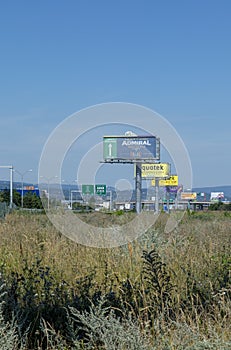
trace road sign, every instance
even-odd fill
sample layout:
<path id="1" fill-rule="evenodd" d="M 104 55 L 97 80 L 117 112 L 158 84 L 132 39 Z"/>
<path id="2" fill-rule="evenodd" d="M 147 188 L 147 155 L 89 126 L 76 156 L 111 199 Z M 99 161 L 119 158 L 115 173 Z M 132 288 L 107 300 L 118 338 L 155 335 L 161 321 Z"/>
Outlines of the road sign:
<path id="1" fill-rule="evenodd" d="M 165 179 L 159 180 L 159 186 L 178 186 L 178 175 L 173 175 L 171 176 L 167 179 Z M 151 183 L 152 186 L 155 186 L 155 179 L 153 179 Z"/>
<path id="2" fill-rule="evenodd" d="M 112 137 L 105 137 L 104 140 L 103 144 L 104 154 L 104 159 L 112 159 L 117 158 L 117 139 Z"/>
<path id="3" fill-rule="evenodd" d="M 181 199 L 190 200 L 196 199 L 197 197 L 197 193 L 195 192 L 182 192 L 181 195 Z"/>
<path id="4" fill-rule="evenodd" d="M 82 194 L 85 195 L 94 195 L 94 185 L 90 184 L 83 184 L 82 187 Z"/>
<path id="5" fill-rule="evenodd" d="M 157 177 L 159 178 L 164 177 L 168 177 L 170 172 L 170 164 L 168 163 L 161 163 L 145 164 L 145 163 L 141 165 L 142 175 L 141 173 L 142 178 L 153 178 Z"/>
<path id="6" fill-rule="evenodd" d="M 131 160 L 129 161 L 136 160 L 159 160 L 160 156 L 160 140 L 154 136 L 104 136 L 103 140 L 104 158 L 106 161 Z"/>
<path id="7" fill-rule="evenodd" d="M 96 184 L 95 187 L 95 193 L 98 195 L 106 195 L 106 185 L 104 184 Z"/>

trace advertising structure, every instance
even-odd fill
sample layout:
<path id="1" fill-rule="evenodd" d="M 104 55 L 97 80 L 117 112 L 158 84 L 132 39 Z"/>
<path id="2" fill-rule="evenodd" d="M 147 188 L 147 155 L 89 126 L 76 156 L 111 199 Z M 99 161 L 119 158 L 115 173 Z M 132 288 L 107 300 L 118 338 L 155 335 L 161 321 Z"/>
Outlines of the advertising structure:
<path id="1" fill-rule="evenodd" d="M 35 189 L 33 185 L 29 185 L 31 186 L 24 186 L 23 189 L 26 190 L 31 191 Z"/>
<path id="2" fill-rule="evenodd" d="M 175 194 L 183 188 L 180 186 L 166 186 L 166 191 L 169 193 L 175 193 Z"/>
<path id="3" fill-rule="evenodd" d="M 170 169 L 170 164 L 168 163 L 153 163 L 151 164 L 143 164 L 141 165 L 141 169 L 142 173 L 141 174 L 142 178 L 151 179 L 156 178 L 154 177 L 163 178 L 169 177 Z"/>
<path id="4" fill-rule="evenodd" d="M 163 179 L 159 180 L 159 186 L 178 186 L 178 175 L 173 175 L 171 176 L 167 179 Z M 151 183 L 152 186 L 155 186 L 155 179 L 153 179 Z"/>
<path id="5" fill-rule="evenodd" d="M 184 200 L 195 200 L 197 197 L 197 193 L 195 192 L 182 192 L 181 195 L 181 199 Z"/>
<path id="6" fill-rule="evenodd" d="M 224 197 L 224 192 L 211 192 L 210 197 L 210 201 L 221 201 Z"/>
<path id="7" fill-rule="evenodd" d="M 103 146 L 104 160 L 109 162 L 128 161 L 156 160 L 160 160 L 160 140 L 154 136 L 103 136 Z"/>

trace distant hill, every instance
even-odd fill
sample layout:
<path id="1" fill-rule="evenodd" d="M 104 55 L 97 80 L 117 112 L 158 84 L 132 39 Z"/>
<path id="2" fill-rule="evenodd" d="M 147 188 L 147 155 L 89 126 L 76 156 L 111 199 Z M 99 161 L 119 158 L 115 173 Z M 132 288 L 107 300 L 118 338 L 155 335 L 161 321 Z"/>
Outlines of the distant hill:
<path id="1" fill-rule="evenodd" d="M 191 189 L 195 192 L 200 193 L 205 193 L 208 200 L 210 197 L 210 193 L 213 192 L 224 192 L 225 197 L 229 200 L 231 200 L 231 185 L 223 185 L 218 186 L 198 187 Z M 74 185 L 68 185 L 62 184 L 63 190 L 69 191 L 73 189 L 78 189 L 78 186 Z M 0 190 L 2 190 L 6 188 L 9 188 L 9 181 L 1 181 L 0 179 Z M 13 187 L 14 188 L 21 188 L 21 182 L 14 182 Z M 114 192 L 115 188 L 110 186 L 109 185 L 107 189 L 108 193 L 110 191 Z M 143 196 L 146 197 L 146 189 L 143 189 L 142 192 Z M 30 183 L 24 183 L 24 186 L 31 185 L 33 185 Z M 127 191 L 124 191 L 125 196 L 126 198 L 127 196 Z M 50 187 L 57 186 L 52 184 L 51 184 Z M 135 198 L 135 194 L 133 192 L 133 198 Z M 37 184 L 33 186 L 37 187 L 39 185 Z M 129 194 L 129 199 L 131 195 L 132 194 Z M 122 193 L 123 191 L 121 191 L 121 195 Z"/>

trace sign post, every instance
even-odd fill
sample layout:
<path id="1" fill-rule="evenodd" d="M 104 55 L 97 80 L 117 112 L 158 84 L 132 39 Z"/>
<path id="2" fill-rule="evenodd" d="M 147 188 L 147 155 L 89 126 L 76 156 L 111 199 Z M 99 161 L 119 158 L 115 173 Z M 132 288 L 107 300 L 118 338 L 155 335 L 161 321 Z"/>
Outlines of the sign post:
<path id="1" fill-rule="evenodd" d="M 159 213 L 159 178 L 154 179 L 156 180 L 155 183 L 155 212 L 158 213 Z"/>
<path id="2" fill-rule="evenodd" d="M 135 164 L 136 172 L 135 183 L 136 201 L 136 212 L 139 214 L 141 211 L 141 196 L 142 192 L 141 179 L 142 179 L 141 174 L 141 163 L 137 163 Z"/>

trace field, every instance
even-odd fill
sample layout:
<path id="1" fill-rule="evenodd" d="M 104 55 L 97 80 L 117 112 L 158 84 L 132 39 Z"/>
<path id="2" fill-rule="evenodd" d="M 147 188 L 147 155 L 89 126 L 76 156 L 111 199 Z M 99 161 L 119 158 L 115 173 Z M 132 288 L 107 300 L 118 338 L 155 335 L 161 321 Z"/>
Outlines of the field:
<path id="1" fill-rule="evenodd" d="M 231 214 L 227 212 L 188 212 L 176 229 L 169 233 L 163 232 L 168 214 L 161 213 L 155 226 L 135 241 L 117 248 L 101 249 L 82 246 L 61 235 L 50 223 L 45 214 L 25 213 L 19 211 L 7 215 L 0 223 L 0 349 L 56 349 L 95 349 L 164 350 L 231 349 Z M 97 213 L 81 214 L 83 220 L 90 222 L 97 220 L 99 225 L 106 226 L 114 222 L 122 224 L 133 217 L 134 213 L 115 214 L 111 215 Z"/>

